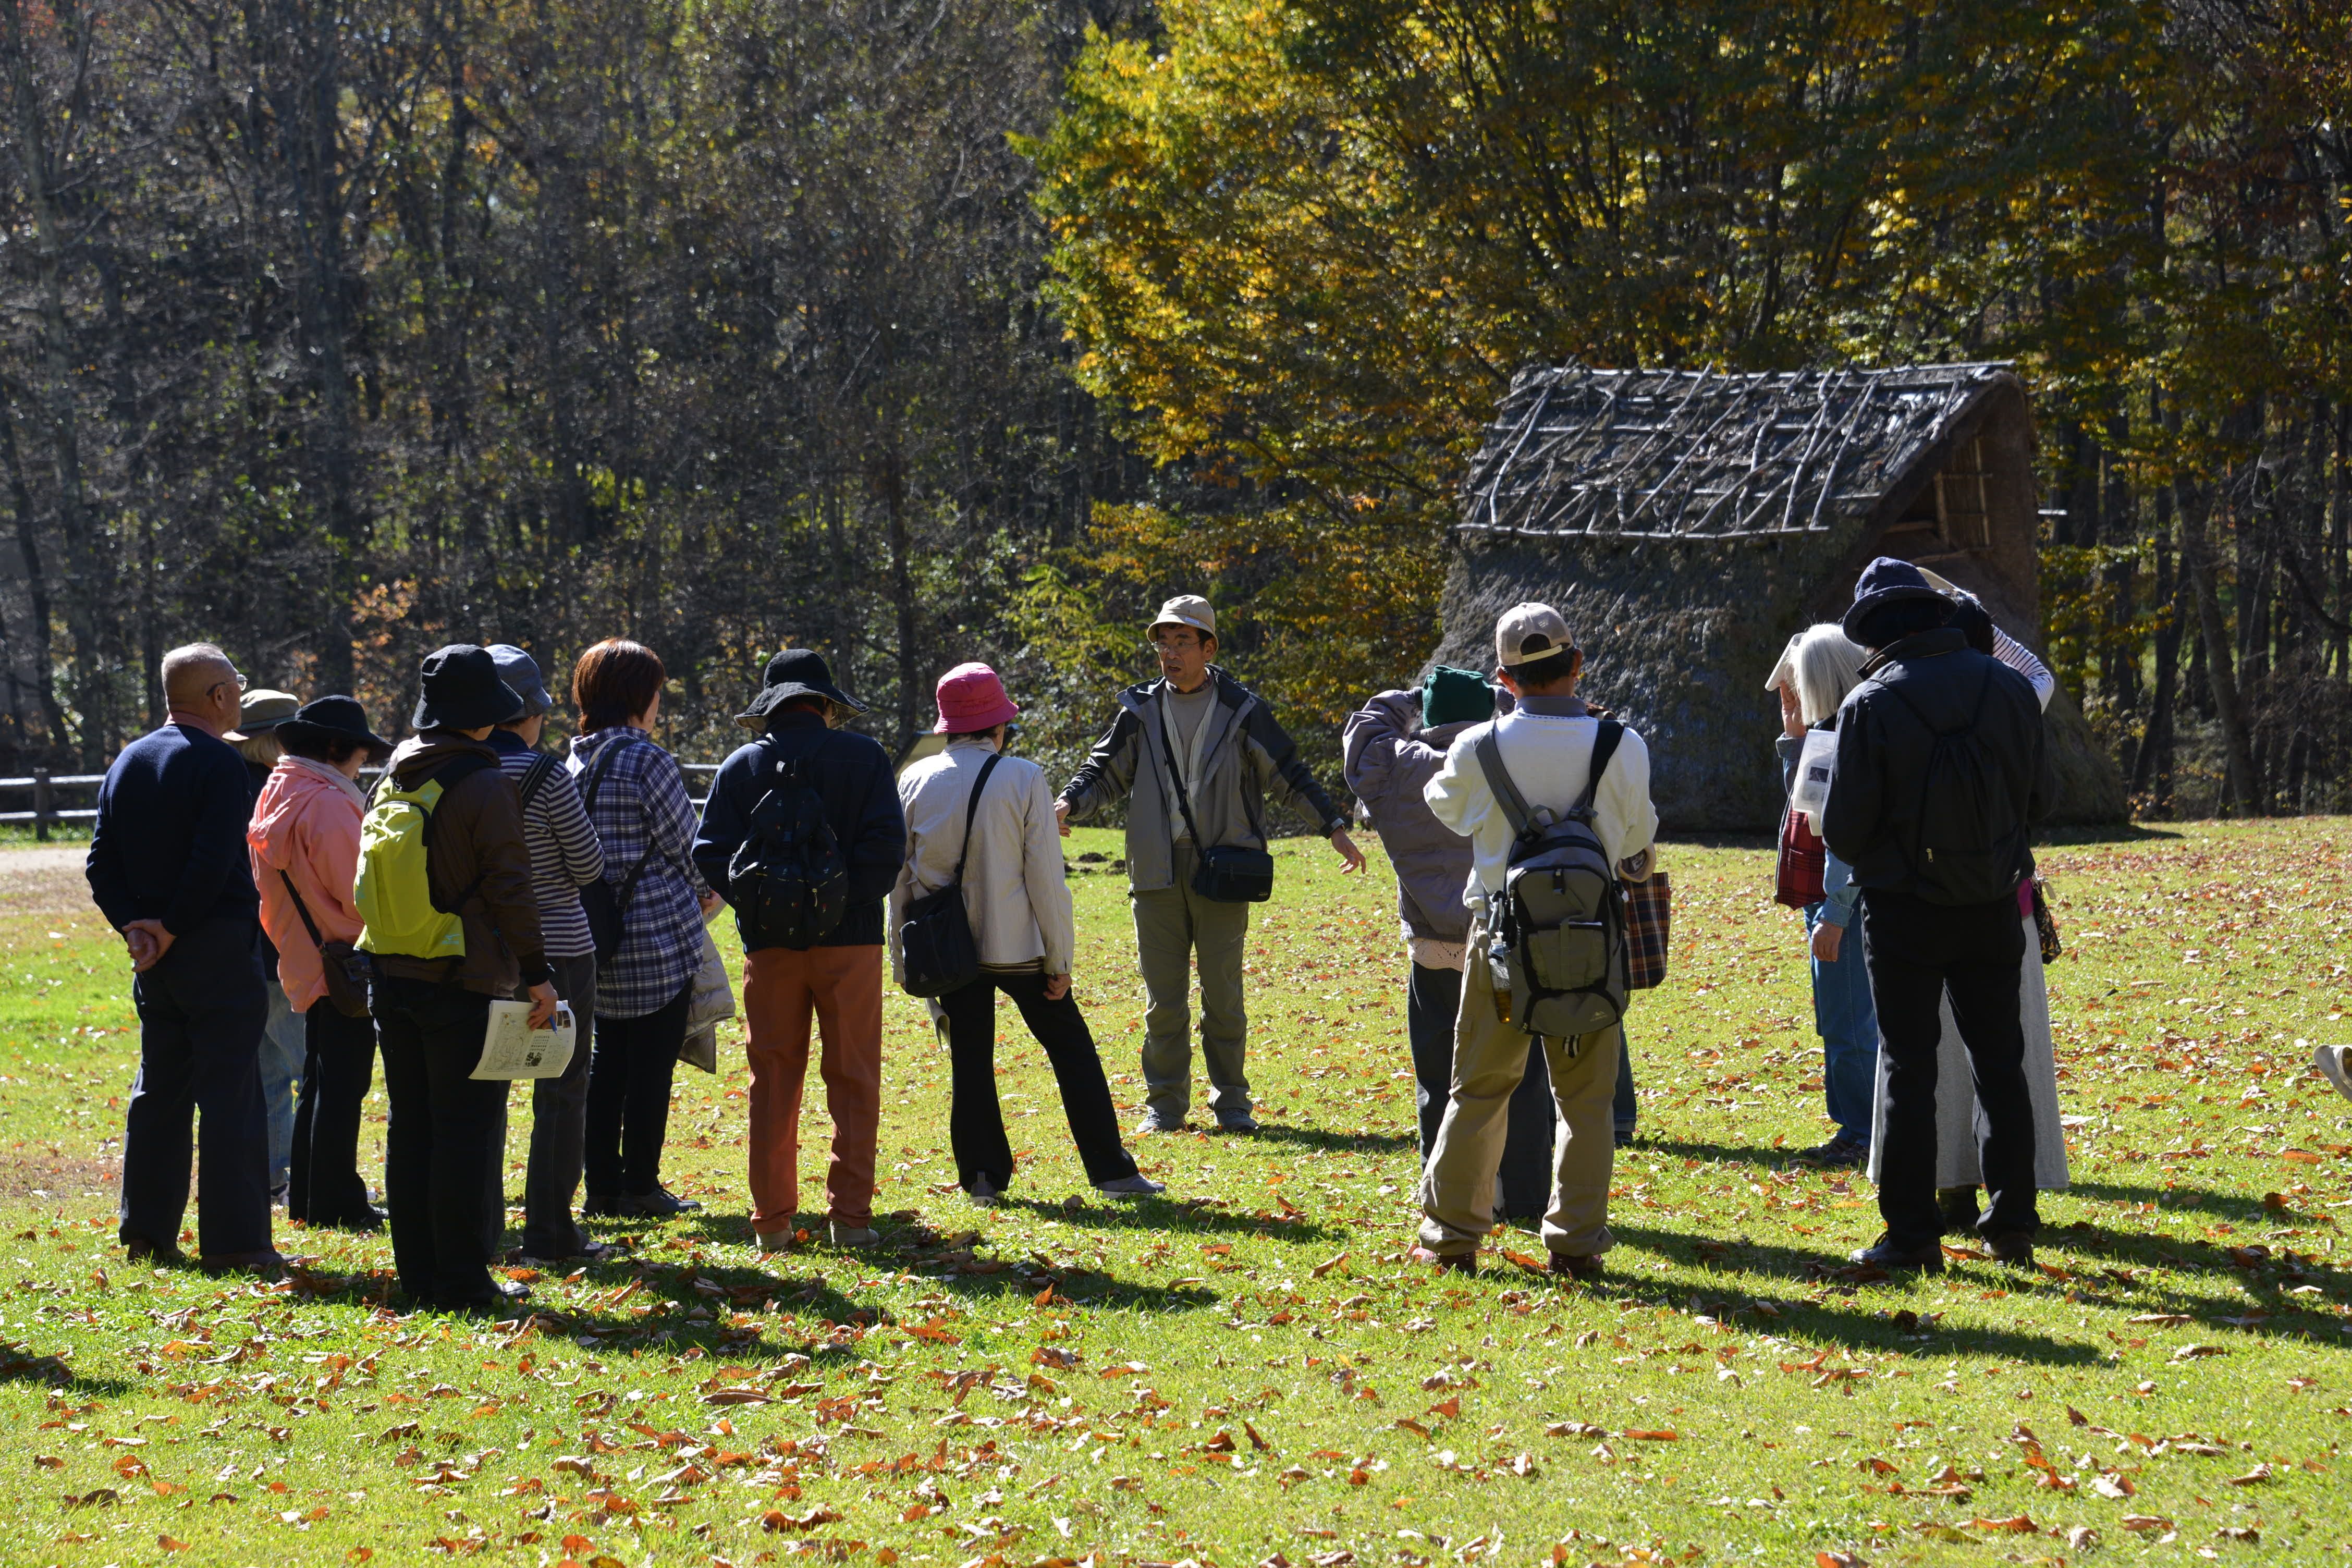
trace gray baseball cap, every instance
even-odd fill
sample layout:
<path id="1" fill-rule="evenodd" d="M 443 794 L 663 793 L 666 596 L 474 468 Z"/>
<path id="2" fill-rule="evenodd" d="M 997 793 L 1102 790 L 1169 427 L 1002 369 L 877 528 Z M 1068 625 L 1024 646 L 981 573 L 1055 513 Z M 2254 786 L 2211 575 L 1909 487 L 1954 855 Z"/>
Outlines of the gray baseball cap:
<path id="1" fill-rule="evenodd" d="M 1512 607 L 1500 617 L 1496 627 L 1496 656 L 1501 668 L 1509 668 L 1576 648 L 1575 641 L 1563 617 L 1552 606 L 1529 601 Z"/>
<path id="2" fill-rule="evenodd" d="M 554 704 L 546 689 L 540 668 L 529 654 L 513 645 L 496 644 L 487 647 L 501 679 L 522 698 L 525 707 L 520 718 L 542 715 L 551 710 Z"/>

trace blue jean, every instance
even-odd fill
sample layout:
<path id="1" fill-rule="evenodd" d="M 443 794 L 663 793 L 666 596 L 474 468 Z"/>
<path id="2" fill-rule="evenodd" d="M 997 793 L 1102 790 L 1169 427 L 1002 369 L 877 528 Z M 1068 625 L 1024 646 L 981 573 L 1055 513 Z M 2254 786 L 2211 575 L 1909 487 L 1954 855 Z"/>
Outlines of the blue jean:
<path id="1" fill-rule="evenodd" d="M 308 1048 L 304 1015 L 295 1013 L 274 973 L 264 981 L 268 1010 L 260 1047 L 258 1062 L 268 1129 L 268 1173 L 270 1190 L 274 1194 L 289 1185 L 297 1100 L 296 1084 L 302 1073 Z"/>
<path id="2" fill-rule="evenodd" d="M 1879 1044 L 1877 1020 L 1857 921 L 1846 927 L 1835 963 L 1811 958 L 1811 966 L 1816 1027 L 1824 1046 L 1823 1080 L 1827 1110 L 1843 1140 L 1866 1146 L 1870 1142 Z M 1820 923 L 1824 904 L 1818 902 L 1805 907 L 1808 938 Z"/>

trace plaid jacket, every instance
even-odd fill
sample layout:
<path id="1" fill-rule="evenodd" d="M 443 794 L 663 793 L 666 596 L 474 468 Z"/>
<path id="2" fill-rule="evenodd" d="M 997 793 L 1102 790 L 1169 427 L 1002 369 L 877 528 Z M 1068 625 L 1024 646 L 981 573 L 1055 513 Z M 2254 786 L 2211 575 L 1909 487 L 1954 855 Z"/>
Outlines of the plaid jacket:
<path id="1" fill-rule="evenodd" d="M 646 865 L 624 914 L 624 937 L 614 954 L 598 968 L 596 1011 L 601 1017 L 636 1018 L 661 1009 L 688 985 L 700 963 L 702 920 L 698 900 L 707 888 L 691 858 L 696 820 L 682 771 L 669 753 L 652 743 L 641 729 L 616 727 L 583 735 L 572 742 L 568 766 L 586 801 L 592 773 L 602 773 L 589 814 L 603 848 L 606 878 L 616 892 L 643 857 Z M 619 748 L 608 765 L 597 770 L 598 760 L 612 748 Z"/>

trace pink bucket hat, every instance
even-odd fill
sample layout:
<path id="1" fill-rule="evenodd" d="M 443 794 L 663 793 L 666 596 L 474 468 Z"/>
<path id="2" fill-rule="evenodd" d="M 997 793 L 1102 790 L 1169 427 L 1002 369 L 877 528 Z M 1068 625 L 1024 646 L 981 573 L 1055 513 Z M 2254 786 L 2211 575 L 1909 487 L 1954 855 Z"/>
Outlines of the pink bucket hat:
<path id="1" fill-rule="evenodd" d="M 959 734 L 985 731 L 1015 719 L 1021 710 L 1010 700 L 996 672 L 984 663 L 971 662 L 956 667 L 939 679 L 935 690 L 940 717 L 933 732 L 942 734 Z"/>

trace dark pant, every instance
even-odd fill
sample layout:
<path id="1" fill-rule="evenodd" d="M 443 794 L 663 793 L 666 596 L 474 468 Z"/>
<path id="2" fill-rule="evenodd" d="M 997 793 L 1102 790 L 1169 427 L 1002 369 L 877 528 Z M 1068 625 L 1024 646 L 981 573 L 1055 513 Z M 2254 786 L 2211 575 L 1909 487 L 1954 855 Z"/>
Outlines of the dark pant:
<path id="1" fill-rule="evenodd" d="M 584 1165 L 588 1193 L 599 1196 L 645 1195 L 657 1188 L 674 1074 L 692 989 L 690 979 L 669 1003 L 649 1014 L 632 1018 L 597 1017 L 586 1100 Z"/>
<path id="2" fill-rule="evenodd" d="M 1090 1184 L 1097 1184 L 1137 1174 L 1137 1166 L 1120 1142 L 1117 1115 L 1093 1038 L 1073 994 L 1048 1001 L 1043 973 L 983 973 L 981 977 L 939 999 L 946 1016 L 952 1066 L 951 1140 L 961 1184 L 969 1190 L 983 1175 L 1000 1193 L 1011 1185 L 1013 1161 L 1001 1113 L 994 1076 L 995 994 L 1000 990 L 1014 1003 L 1030 1032 L 1045 1050 L 1056 1079 L 1067 1121 Z"/>
<path id="3" fill-rule="evenodd" d="M 389 977 L 377 981 L 372 991 L 389 1108 L 385 1183 L 396 1271 L 404 1291 L 442 1308 L 491 1304 L 499 1298 L 486 1268 L 483 1171 L 508 1085 L 502 1080 L 475 1080 L 468 1076 L 479 1061 L 490 997 L 457 985 Z"/>
<path id="4" fill-rule="evenodd" d="M 267 1123 L 257 1060 L 267 1009 L 254 919 L 210 919 L 177 937 L 164 958 L 133 982 L 134 1003 L 142 1023 L 141 1064 L 127 1109 L 119 1223 L 119 1238 L 174 1250 L 188 1200 L 192 1154 L 201 1159 L 198 1223 L 200 1255 L 214 1257 L 263 1251 L 271 1247 Z"/>
<path id="5" fill-rule="evenodd" d="M 1873 889 L 1864 891 L 1862 933 L 1883 1051 L 1887 1058 L 1885 1122 L 1880 1154 L 1880 1205 L 1890 1245 L 1909 1250 L 1935 1247 L 1944 1226 L 1934 1186 L 1939 1005 L 1948 988 L 1956 1024 L 1969 1057 L 1977 1101 L 1975 1126 L 1980 1166 L 1992 1205 L 1979 1224 L 1985 1237 L 2036 1231 L 2032 1110 L 2023 1064 L 2019 986 L 2024 939 L 2014 897 L 1976 906 L 1945 908 L 1904 893 Z"/>
<path id="6" fill-rule="evenodd" d="M 304 1012 L 305 1054 L 290 1145 L 289 1217 L 316 1226 L 372 1226 L 376 1217 L 356 1164 L 362 1106 L 372 1083 L 376 1040 L 373 1019 L 343 1016 L 326 997 L 320 997 Z"/>
<path id="7" fill-rule="evenodd" d="M 1548 1208 L 1553 1173 L 1556 1115 L 1547 1063 L 1539 1039 L 1531 1037 L 1526 1074 L 1508 1103 L 1504 1152 L 1497 1174 L 1497 1194 L 1502 1214 L 1507 1218 L 1540 1218 Z M 1454 1030 L 1462 984 L 1461 971 L 1413 963 L 1408 985 L 1408 1033 L 1416 1078 L 1421 1154 L 1425 1165 L 1444 1115 L 1451 1087 Z M 1628 1049 L 1620 1050 L 1612 1110 L 1616 1132 L 1630 1136 L 1636 1125 L 1637 1106 Z"/>
<path id="8" fill-rule="evenodd" d="M 597 962 L 592 954 L 551 959 L 558 994 L 572 1006 L 576 1030 L 573 1055 L 562 1076 L 532 1081 L 532 1122 L 524 1193 L 523 1251 L 531 1257 L 552 1259 L 578 1256 L 588 1239 L 576 1224 L 572 1205 L 583 1172 L 586 1110 L 593 1037 Z M 493 1173 L 503 1203 L 502 1171 Z M 517 1000 L 527 999 L 527 992 L 518 991 Z"/>

